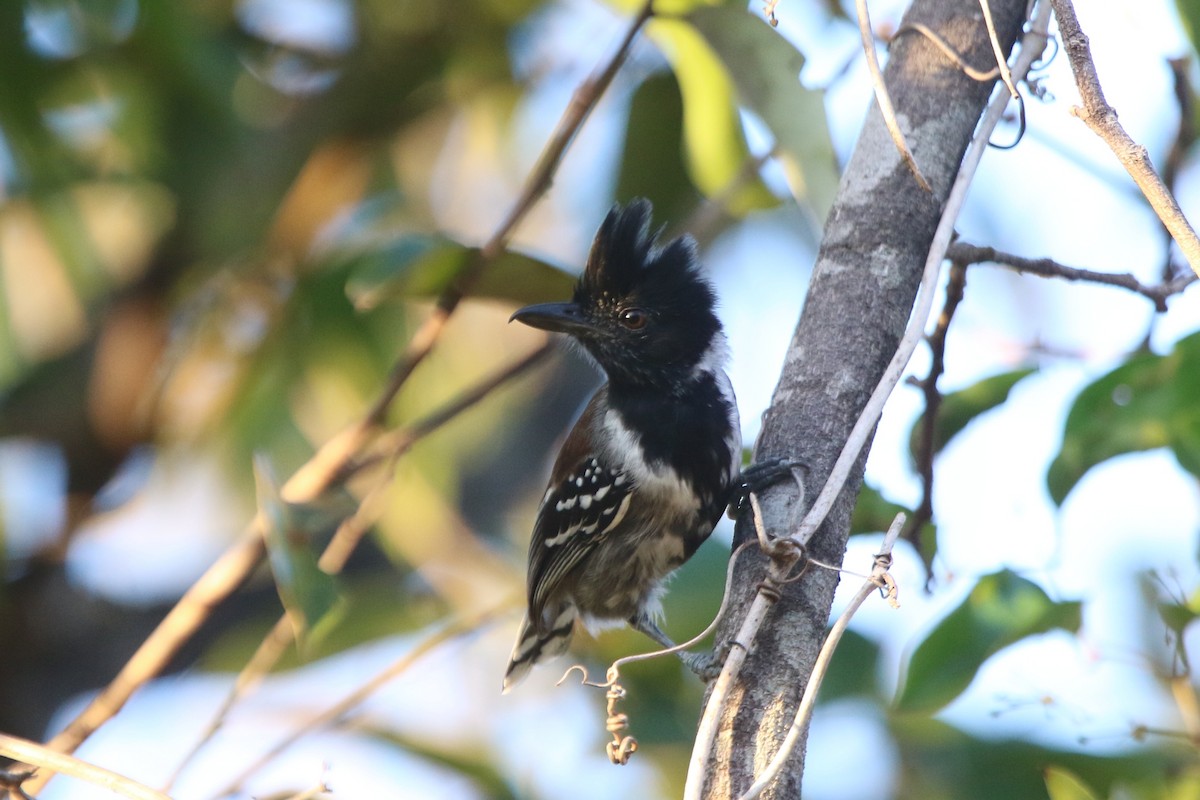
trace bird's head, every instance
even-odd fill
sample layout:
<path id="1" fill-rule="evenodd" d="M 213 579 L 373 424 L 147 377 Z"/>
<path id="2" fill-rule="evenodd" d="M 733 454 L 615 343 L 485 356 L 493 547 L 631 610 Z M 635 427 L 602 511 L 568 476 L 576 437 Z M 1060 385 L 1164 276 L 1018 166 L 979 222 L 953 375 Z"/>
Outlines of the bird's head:
<path id="1" fill-rule="evenodd" d="M 719 321 L 714 312 L 715 294 L 698 269 L 695 243 L 688 235 L 673 240 L 661 248 L 657 246 L 658 232 L 650 232 L 651 203 L 641 198 L 624 207 L 613 206 L 596 234 L 586 266 L 570 302 L 537 304 L 520 309 L 511 318 L 530 326 L 570 334 L 598 362 L 614 385 L 639 386 L 669 389 L 681 386 L 724 341 Z"/>

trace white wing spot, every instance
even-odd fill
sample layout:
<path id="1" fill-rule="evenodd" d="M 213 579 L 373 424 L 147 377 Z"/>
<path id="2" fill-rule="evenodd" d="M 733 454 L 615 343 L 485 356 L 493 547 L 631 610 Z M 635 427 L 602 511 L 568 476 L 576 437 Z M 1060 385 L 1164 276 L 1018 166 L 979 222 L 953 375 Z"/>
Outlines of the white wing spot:
<path id="1" fill-rule="evenodd" d="M 579 503 L 581 508 L 585 510 L 589 508 L 593 500 L 593 496 L 589 495 L 584 495 L 579 498 Z"/>
<path id="2" fill-rule="evenodd" d="M 554 537 L 545 540 L 544 544 L 548 547 L 553 547 L 562 543 L 571 537 L 575 533 L 577 529 L 572 527 Z"/>

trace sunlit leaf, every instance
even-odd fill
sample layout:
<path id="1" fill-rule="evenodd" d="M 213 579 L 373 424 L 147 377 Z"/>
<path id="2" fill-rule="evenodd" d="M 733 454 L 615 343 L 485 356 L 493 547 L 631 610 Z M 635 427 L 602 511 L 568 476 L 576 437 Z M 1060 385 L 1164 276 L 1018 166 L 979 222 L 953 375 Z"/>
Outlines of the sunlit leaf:
<path id="1" fill-rule="evenodd" d="M 975 418 L 1005 402 L 1015 384 L 1037 370 L 1031 367 L 988 377 L 968 387 L 945 395 L 938 409 L 933 431 L 932 454 L 940 452 L 952 438 L 960 432 Z M 909 449 L 915 460 L 919 452 L 925 416 L 923 413 L 914 423 L 910 436 Z"/>
<path id="2" fill-rule="evenodd" d="M 1066 422 L 1061 450 L 1047 472 L 1047 484 L 1052 498 L 1059 504 L 1090 468 L 1114 456 L 1161 447 L 1169 447 L 1183 468 L 1200 477 L 1200 371 L 1200 332 L 1179 341 L 1168 355 L 1139 354 L 1083 389 L 1073 405 Z"/>
<path id="3" fill-rule="evenodd" d="M 689 174 L 696 187 L 710 198 L 722 195 L 740 178 L 750 156 L 737 108 L 733 82 L 718 56 L 702 35 L 690 23 L 676 19 L 655 18 L 648 27 L 648 33 L 661 47 L 677 77 L 684 104 L 684 143 Z M 730 197 L 722 197 L 728 210 L 735 215 L 742 215 L 752 210 L 777 206 L 778 201 L 758 178 L 754 178 L 739 186 Z"/>
<path id="4" fill-rule="evenodd" d="M 400 238 L 383 246 L 364 251 L 352 258 L 346 292 L 359 310 L 371 309 L 390 298 L 425 299 L 436 297 L 451 286 L 472 259 L 480 257 L 478 248 L 469 248 L 439 236 L 415 234 Z M 507 251 L 485 267 L 479 279 L 471 287 L 471 296 L 524 304 L 569 299 L 575 282 L 574 276 L 546 262 L 517 252 Z"/>
<path id="5" fill-rule="evenodd" d="M 696 208 L 700 196 L 689 178 L 683 156 L 683 105 L 678 84 L 673 72 L 663 72 L 644 80 L 632 97 L 625 133 L 624 153 L 617 184 L 616 197 L 621 200 L 643 196 L 653 203 L 655 216 L 663 220 L 681 221 Z"/>
<path id="6" fill-rule="evenodd" d="M 506 301 L 518 304 L 527 304 L 570 299 L 576 280 L 576 276 L 550 263 L 522 253 L 507 251 L 488 267 L 479 281 L 472 289 L 472 296 Z"/>
<path id="7" fill-rule="evenodd" d="M 780 156 L 796 199 L 806 200 L 820 219 L 824 219 L 833 203 L 839 180 L 835 156 L 826 120 L 822 93 L 808 90 L 800 83 L 799 74 L 805 60 L 799 51 L 767 23 L 743 7 L 700 7 L 687 15 L 687 20 L 698 29 L 721 60 L 736 86 L 738 101 L 760 118 L 772 132 L 781 150 Z"/>
<path id="8" fill-rule="evenodd" d="M 296 641 L 302 645 L 320 624 L 330 618 L 338 602 L 338 595 L 333 577 L 318 569 L 311 528 L 318 522 L 318 517 L 282 500 L 266 459 L 259 456 L 255 461 L 256 488 L 259 510 L 263 520 L 268 559 L 282 603 L 293 626 Z"/>
<path id="9" fill-rule="evenodd" d="M 1026 637 L 1058 628 L 1075 631 L 1080 623 L 1081 605 L 1077 602 L 1054 602 L 1035 584 L 1007 570 L 983 577 L 962 604 L 945 617 L 912 654 L 896 705 L 902 711 L 931 711 L 943 707 L 966 689 L 985 660 L 1001 649 Z"/>
<path id="10" fill-rule="evenodd" d="M 1062 767 L 1056 766 L 1051 766 L 1045 769 L 1045 777 L 1046 787 L 1050 800 L 1099 800 L 1098 796 L 1074 773 Z"/>
<path id="11" fill-rule="evenodd" d="M 740 8 L 745 8 L 745 3 L 738 0 L 655 0 L 653 7 L 655 14 L 662 16 L 677 16 L 684 15 L 698 8 L 709 6 L 722 6 Z M 644 0 L 609 0 L 610 5 L 628 14 L 636 13 L 644 4 Z"/>

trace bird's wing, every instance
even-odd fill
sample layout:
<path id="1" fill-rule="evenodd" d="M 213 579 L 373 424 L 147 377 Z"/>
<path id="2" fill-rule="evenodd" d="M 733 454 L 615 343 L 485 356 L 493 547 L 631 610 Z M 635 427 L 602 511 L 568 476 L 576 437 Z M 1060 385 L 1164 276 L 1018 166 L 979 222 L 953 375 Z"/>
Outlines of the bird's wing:
<path id="1" fill-rule="evenodd" d="M 564 463 L 561 457 L 539 512 L 530 545 L 528 578 L 530 619 L 538 624 L 545 603 L 552 597 L 565 577 L 607 534 L 619 525 L 627 512 L 632 498 L 632 486 L 626 476 L 607 467 L 597 456 L 591 454 Z M 570 447 L 564 446 L 563 455 L 571 454 Z"/>

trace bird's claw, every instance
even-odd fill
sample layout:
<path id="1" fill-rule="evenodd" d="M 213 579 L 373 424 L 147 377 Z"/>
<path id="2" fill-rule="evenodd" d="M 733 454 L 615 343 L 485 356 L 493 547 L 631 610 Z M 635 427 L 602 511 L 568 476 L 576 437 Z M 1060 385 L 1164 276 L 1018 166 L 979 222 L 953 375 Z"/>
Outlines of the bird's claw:
<path id="1" fill-rule="evenodd" d="M 681 653 L 680 658 L 683 664 L 706 683 L 714 681 L 720 674 L 730 651 L 730 644 L 725 644 L 711 651 L 699 653 Z"/>
<path id="2" fill-rule="evenodd" d="M 796 468 L 807 468 L 803 462 L 787 458 L 778 458 L 759 462 L 751 465 L 741 472 L 735 485 L 733 496 L 729 504 L 729 517 L 736 519 L 749 507 L 750 494 L 757 493 L 787 477 L 794 477 Z"/>

